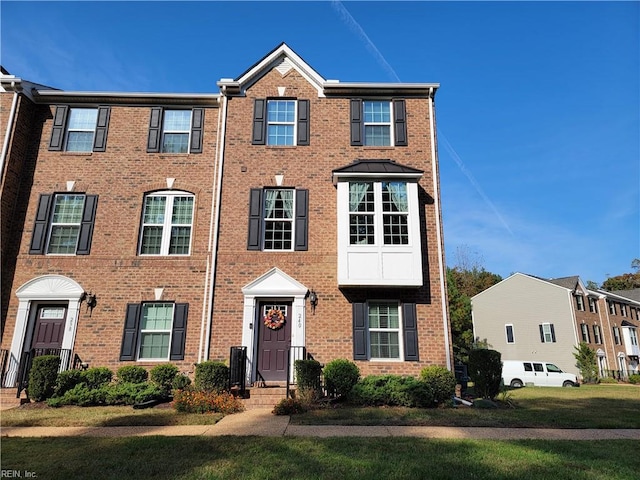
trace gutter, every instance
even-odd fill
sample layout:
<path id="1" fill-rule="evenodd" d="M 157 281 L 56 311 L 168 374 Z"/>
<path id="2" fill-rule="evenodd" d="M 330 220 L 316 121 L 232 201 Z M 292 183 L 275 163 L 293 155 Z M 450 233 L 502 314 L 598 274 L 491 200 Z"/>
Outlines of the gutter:
<path id="1" fill-rule="evenodd" d="M 17 104 L 19 93 L 16 91 L 14 91 L 13 96 L 12 103 L 4 139 L 3 144 L 2 151 L 0 157 L 0 185 L 4 185 L 4 172 L 7 154 L 10 141 L 13 131 L 13 126 L 15 119 L 15 113 L 17 108 Z"/>
<path id="2" fill-rule="evenodd" d="M 442 230 L 440 204 L 439 181 L 439 171 L 437 168 L 437 161 L 436 140 L 434 110 L 434 101 L 436 85 L 430 87 L 429 94 L 429 107 L 431 138 L 432 169 L 433 175 L 434 199 L 434 205 L 436 221 L 436 234 L 437 238 L 439 267 L 441 296 L 443 317 L 443 326 L 444 334 L 447 369 L 453 372 L 451 347 L 450 340 L 450 331 L 448 318 L 447 292 L 445 287 L 446 281 L 446 273 L 444 267 L 444 251 Z"/>

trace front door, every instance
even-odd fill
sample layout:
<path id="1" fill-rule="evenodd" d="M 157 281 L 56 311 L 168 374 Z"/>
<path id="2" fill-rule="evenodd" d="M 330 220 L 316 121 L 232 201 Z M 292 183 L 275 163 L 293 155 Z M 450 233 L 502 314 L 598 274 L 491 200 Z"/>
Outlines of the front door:
<path id="1" fill-rule="evenodd" d="M 37 311 L 34 332 L 31 347 L 33 349 L 60 349 L 62 345 L 67 310 L 66 306 L 58 305 L 39 305 Z"/>
<path id="2" fill-rule="evenodd" d="M 258 345 L 257 380 L 281 382 L 286 382 L 288 353 L 291 341 L 291 302 L 259 302 L 258 324 Z"/>

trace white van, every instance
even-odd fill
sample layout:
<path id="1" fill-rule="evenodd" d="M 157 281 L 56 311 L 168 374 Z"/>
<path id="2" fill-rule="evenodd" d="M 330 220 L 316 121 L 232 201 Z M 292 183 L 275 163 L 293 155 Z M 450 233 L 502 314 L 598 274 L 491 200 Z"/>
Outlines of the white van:
<path id="1" fill-rule="evenodd" d="M 549 362 L 535 361 L 524 361 L 507 360 L 503 361 L 502 378 L 505 386 L 510 386 L 514 388 L 519 388 L 526 385 L 539 386 L 549 386 L 568 387 L 579 386 L 579 382 L 574 374 L 564 372 L 554 364 Z"/>

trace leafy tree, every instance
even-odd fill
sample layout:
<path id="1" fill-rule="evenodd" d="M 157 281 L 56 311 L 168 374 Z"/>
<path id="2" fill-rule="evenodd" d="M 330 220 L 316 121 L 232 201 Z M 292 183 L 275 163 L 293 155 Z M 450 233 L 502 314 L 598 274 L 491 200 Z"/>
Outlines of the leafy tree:
<path id="1" fill-rule="evenodd" d="M 635 258 L 631 263 L 631 268 L 635 270 L 636 272 L 640 271 L 640 258 Z"/>
<path id="2" fill-rule="evenodd" d="M 579 346 L 574 347 L 576 351 L 573 354 L 576 360 L 576 365 L 579 370 L 584 383 L 595 383 L 598 378 L 598 372 L 596 352 L 588 346 L 588 344 L 584 342 L 580 342 Z"/>
<path id="3" fill-rule="evenodd" d="M 609 278 L 602 283 L 602 288 L 607 291 L 626 290 L 640 288 L 640 271 L 635 273 L 628 273 L 612 277 Z"/>
<path id="4" fill-rule="evenodd" d="M 600 286 L 595 282 L 591 280 L 588 280 L 586 283 L 586 287 L 591 290 L 596 290 L 600 288 Z"/>

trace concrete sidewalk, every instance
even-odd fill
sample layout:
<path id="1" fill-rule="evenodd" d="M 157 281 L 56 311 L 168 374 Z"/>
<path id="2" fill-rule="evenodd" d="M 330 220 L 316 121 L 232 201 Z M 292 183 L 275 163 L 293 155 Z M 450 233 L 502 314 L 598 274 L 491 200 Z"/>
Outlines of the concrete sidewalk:
<path id="1" fill-rule="evenodd" d="M 553 429 L 519 428 L 457 427 L 376 426 L 335 426 L 291 425 L 288 416 L 277 416 L 272 414 L 270 408 L 248 410 L 244 412 L 227 416 L 214 425 L 167 426 L 83 427 L 3 427 L 0 432 L 3 437 L 53 437 L 76 436 L 99 437 L 142 436 L 160 435 L 169 436 L 273 436 L 296 437 L 410 437 L 442 439 L 482 439 L 505 440 L 535 439 L 578 440 L 602 440 L 617 439 L 640 440 L 640 429 Z"/>

